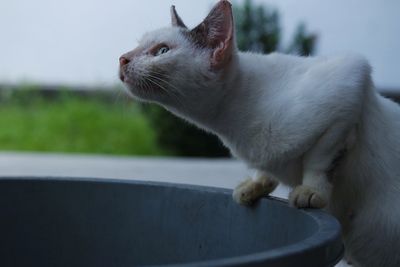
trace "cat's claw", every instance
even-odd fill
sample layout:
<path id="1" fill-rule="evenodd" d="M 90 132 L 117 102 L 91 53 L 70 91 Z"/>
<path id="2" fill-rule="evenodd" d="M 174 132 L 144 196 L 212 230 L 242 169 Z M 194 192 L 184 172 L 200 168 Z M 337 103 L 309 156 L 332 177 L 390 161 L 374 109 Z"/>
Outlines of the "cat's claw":
<path id="1" fill-rule="evenodd" d="M 326 206 L 327 202 L 314 188 L 304 185 L 300 185 L 293 189 L 293 190 L 289 195 L 289 203 L 293 206 L 297 207 L 298 208 L 322 208 Z"/>
<path id="2" fill-rule="evenodd" d="M 255 180 L 248 178 L 240 183 L 235 189 L 232 196 L 235 201 L 240 204 L 245 205 L 250 205 L 260 198 L 269 194 L 275 189 L 278 184 L 278 182 L 271 180 L 267 182 L 259 181 Z"/>

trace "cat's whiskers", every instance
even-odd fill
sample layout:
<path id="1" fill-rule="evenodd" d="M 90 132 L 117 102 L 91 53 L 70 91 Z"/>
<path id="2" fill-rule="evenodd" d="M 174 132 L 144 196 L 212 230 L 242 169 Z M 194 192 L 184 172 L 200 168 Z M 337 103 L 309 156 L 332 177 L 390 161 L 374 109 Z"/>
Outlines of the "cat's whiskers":
<path id="1" fill-rule="evenodd" d="M 144 88 L 148 91 L 152 90 L 151 89 L 151 84 L 148 82 L 150 81 L 144 80 L 143 83 Z"/>
<path id="2" fill-rule="evenodd" d="M 174 99 L 175 102 L 180 106 L 184 106 L 182 98 L 184 97 L 184 94 L 175 86 L 168 81 L 167 80 L 166 74 L 155 70 L 150 71 L 146 68 L 136 67 L 135 72 L 138 78 L 137 78 L 135 86 L 140 89 L 145 89 L 140 91 L 145 95 L 149 95 L 153 90 L 155 86 L 168 96 Z"/>
<path id="3" fill-rule="evenodd" d="M 163 85 L 159 83 L 160 82 L 154 79 L 156 77 L 152 76 L 147 76 L 147 81 L 151 82 L 168 95 L 172 97 L 176 102 L 178 105 L 183 106 L 183 104 L 179 96 L 174 93 L 176 92 L 169 90 L 167 90 Z"/>
<path id="4" fill-rule="evenodd" d="M 137 74 L 137 78 L 135 86 L 140 89 L 143 94 L 148 95 L 151 90 L 151 86 L 148 83 L 146 78 L 146 74 L 145 69 L 141 68 L 136 68 L 135 71 Z"/>
<path id="5" fill-rule="evenodd" d="M 147 80 L 142 78 L 142 79 L 139 80 L 139 83 L 138 87 L 143 90 L 141 90 L 143 94 L 147 95 L 151 94 L 148 92 L 151 92 L 151 86 L 148 82 Z"/>
<path id="6" fill-rule="evenodd" d="M 177 87 L 170 83 L 167 79 L 167 77 L 163 78 L 163 76 L 167 76 L 163 73 L 153 70 L 149 71 L 148 71 L 142 76 L 146 77 L 150 77 L 169 87 L 170 90 L 168 91 L 172 91 L 175 93 L 179 94 L 183 95 L 182 94 L 178 89 Z"/>
<path id="7" fill-rule="evenodd" d="M 169 86 L 170 87 L 168 91 L 173 95 L 174 99 L 177 103 L 178 104 L 182 107 L 184 106 L 184 101 L 183 99 L 185 96 L 179 89 L 169 82 L 157 76 L 151 75 L 150 77 L 157 80 L 157 81 L 162 82 Z M 171 90 L 171 89 L 175 89 L 176 90 Z M 160 75 L 162 75 L 161 72 Z"/>
<path id="8" fill-rule="evenodd" d="M 166 89 L 158 80 L 151 76 L 150 76 L 145 77 L 147 78 L 146 80 L 154 84 L 155 85 L 164 92 L 169 95 L 174 97 L 178 97 L 171 91 Z"/>
<path id="9" fill-rule="evenodd" d="M 122 101 L 128 100 L 127 95 L 124 91 L 124 89 L 118 87 L 116 91 L 115 89 L 113 92 L 114 98 L 114 104 L 120 103 Z"/>
<path id="10" fill-rule="evenodd" d="M 147 76 L 144 76 L 144 80 L 149 82 L 154 85 L 158 88 L 164 92 L 169 95 L 171 95 L 171 92 L 169 91 L 153 77 L 149 75 L 145 75 Z"/>
<path id="11" fill-rule="evenodd" d="M 154 78 L 158 79 L 159 81 L 164 83 L 166 84 L 173 89 L 174 92 L 179 94 L 183 96 L 185 95 L 174 85 L 167 80 L 168 77 L 165 76 L 168 76 L 164 73 L 158 72 L 153 70 L 148 74 L 150 75 Z M 164 79 L 163 77 L 164 75 Z"/>
<path id="12" fill-rule="evenodd" d="M 146 91 L 147 92 L 151 91 L 152 86 L 149 82 L 149 81 L 144 79 L 143 82 L 143 86 Z"/>
<path id="13" fill-rule="evenodd" d="M 169 91 L 173 93 L 178 97 L 178 95 L 183 96 L 184 96 L 182 92 L 179 91 L 177 87 L 176 87 L 172 84 L 166 80 L 160 77 L 150 74 L 149 73 L 149 77 L 153 78 L 154 79 L 155 79 L 161 83 L 162 83 L 170 87 L 169 89 L 170 89 Z"/>
<path id="14" fill-rule="evenodd" d="M 165 80 L 157 76 L 152 76 L 154 75 L 150 76 L 158 81 L 166 83 L 165 84 L 170 86 L 170 88 L 168 89 L 174 89 L 176 90 L 168 90 L 172 95 L 177 104 L 181 107 L 185 106 L 184 103 L 185 102 L 184 99 L 185 95 L 176 87 L 172 84 Z M 160 73 L 160 75 L 164 75 L 162 74 Z"/>

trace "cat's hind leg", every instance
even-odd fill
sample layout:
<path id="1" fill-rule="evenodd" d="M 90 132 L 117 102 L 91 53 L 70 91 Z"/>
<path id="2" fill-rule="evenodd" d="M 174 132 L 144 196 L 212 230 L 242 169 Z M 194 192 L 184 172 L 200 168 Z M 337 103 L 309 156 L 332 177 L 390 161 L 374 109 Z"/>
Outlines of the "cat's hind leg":
<path id="1" fill-rule="evenodd" d="M 274 191 L 279 182 L 272 178 L 263 171 L 257 171 L 254 178 L 248 178 L 239 184 L 235 189 L 233 193 L 233 199 L 240 204 L 246 205 L 250 205 L 260 198 L 269 194 Z"/>

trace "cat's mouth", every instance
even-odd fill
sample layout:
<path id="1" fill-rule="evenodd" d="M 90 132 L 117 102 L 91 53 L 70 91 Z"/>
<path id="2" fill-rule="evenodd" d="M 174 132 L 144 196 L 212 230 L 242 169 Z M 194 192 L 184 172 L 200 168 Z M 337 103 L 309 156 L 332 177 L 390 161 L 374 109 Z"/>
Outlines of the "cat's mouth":
<path id="1" fill-rule="evenodd" d="M 163 91 L 157 85 L 152 83 L 144 77 L 142 77 L 129 73 L 129 70 L 125 70 L 122 66 L 119 71 L 119 78 L 124 84 L 130 95 L 137 98 L 141 100 L 153 100 L 157 99 L 163 95 Z"/>
<path id="2" fill-rule="evenodd" d="M 125 83 L 127 80 L 127 65 L 123 65 L 121 64 L 119 68 L 119 70 L 118 75 L 120 80 Z"/>
<path id="3" fill-rule="evenodd" d="M 168 93 L 169 82 L 163 77 L 157 76 L 150 71 L 146 73 L 132 73 L 130 69 L 125 66 L 120 66 L 118 75 L 120 80 L 124 83 L 131 93 L 139 97 L 147 98 L 151 96 L 160 96 Z M 157 73 L 160 74 L 160 72 Z"/>
<path id="4" fill-rule="evenodd" d="M 172 85 L 166 72 L 164 69 L 152 66 L 145 68 L 138 66 L 133 66 L 131 62 L 123 56 L 119 59 L 120 63 L 118 74 L 119 78 L 124 84 L 129 93 L 138 98 L 144 100 L 156 100 L 165 99 L 165 97 L 172 97 L 176 95 L 171 88 Z"/>
<path id="5" fill-rule="evenodd" d="M 118 75 L 119 73 L 119 79 L 123 82 L 125 82 L 125 75 L 121 69 L 120 68 Z"/>
<path id="6" fill-rule="evenodd" d="M 126 68 L 125 66 L 121 66 L 119 69 L 119 71 L 118 75 L 120 80 L 125 84 L 130 86 L 134 86 L 136 84 L 135 79 L 132 78 L 131 76 L 132 76 Z"/>

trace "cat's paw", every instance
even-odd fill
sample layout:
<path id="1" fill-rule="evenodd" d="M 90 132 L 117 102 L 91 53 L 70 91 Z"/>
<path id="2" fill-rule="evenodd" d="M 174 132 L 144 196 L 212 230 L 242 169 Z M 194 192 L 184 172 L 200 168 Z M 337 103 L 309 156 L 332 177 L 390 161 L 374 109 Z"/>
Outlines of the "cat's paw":
<path id="1" fill-rule="evenodd" d="M 279 183 L 275 181 L 270 179 L 268 181 L 264 180 L 263 181 L 255 180 L 248 178 L 239 184 L 235 189 L 232 196 L 235 201 L 240 204 L 246 205 L 250 205 L 260 198 L 269 194 L 275 189 L 278 184 Z"/>
<path id="2" fill-rule="evenodd" d="M 293 190 L 289 195 L 289 203 L 293 206 L 297 207 L 298 208 L 322 208 L 326 206 L 327 202 L 327 200 L 318 192 L 313 188 L 305 185 L 296 186 Z"/>

